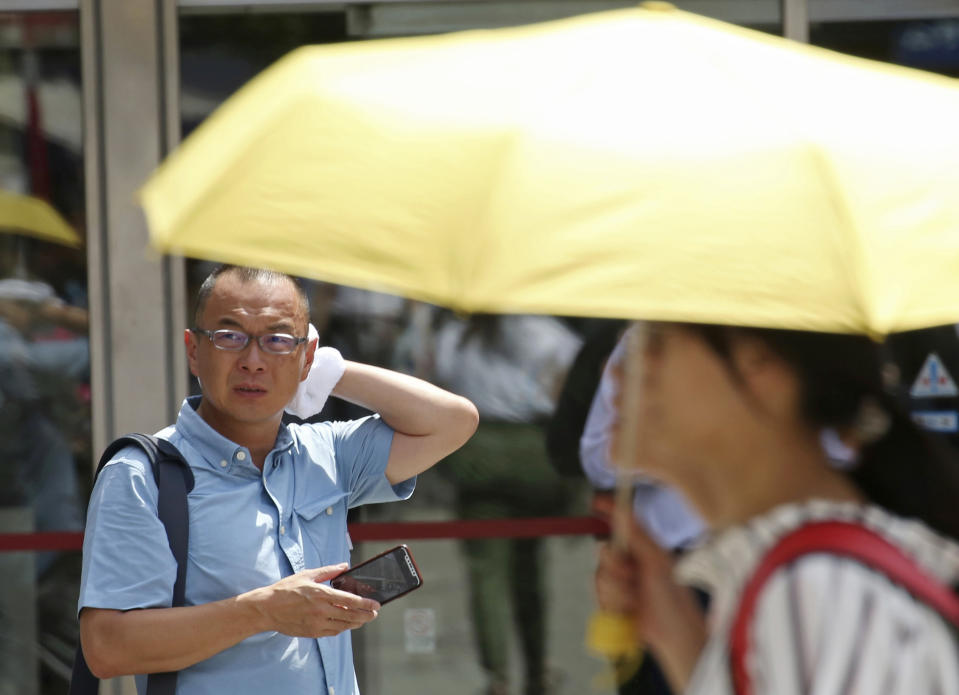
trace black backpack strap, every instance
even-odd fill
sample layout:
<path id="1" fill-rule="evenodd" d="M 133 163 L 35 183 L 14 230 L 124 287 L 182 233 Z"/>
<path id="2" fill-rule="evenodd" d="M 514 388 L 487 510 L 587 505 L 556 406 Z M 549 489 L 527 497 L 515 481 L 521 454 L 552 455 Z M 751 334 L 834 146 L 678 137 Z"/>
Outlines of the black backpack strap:
<path id="1" fill-rule="evenodd" d="M 166 530 L 171 550 L 177 563 L 177 570 L 173 593 L 173 606 L 183 606 L 185 599 L 185 586 L 189 532 L 189 512 L 187 495 L 193 488 L 195 482 L 192 471 L 177 449 L 167 441 L 157 439 L 157 445 L 161 455 L 157 457 L 155 472 L 159 489 L 158 504 L 158 515 Z"/>
<path id="2" fill-rule="evenodd" d="M 159 490 L 158 501 L 158 515 L 166 530 L 170 547 L 177 564 L 177 570 L 173 591 L 172 606 L 183 606 L 185 599 L 185 586 L 189 532 L 189 515 L 187 494 L 193 488 L 194 480 L 191 469 L 173 445 L 164 440 L 157 439 L 156 444 L 159 450 L 154 470 Z M 147 695 L 174 695 L 176 688 L 177 672 L 151 673 L 148 678 Z"/>
<path id="3" fill-rule="evenodd" d="M 78 644 L 72 669 L 68 695 L 98 695 L 100 680 L 92 674 L 85 660 L 81 646 Z"/>
<path id="4" fill-rule="evenodd" d="M 173 606 L 183 606 L 185 599 L 185 584 L 189 521 L 187 494 L 194 488 L 194 478 L 191 469 L 175 446 L 164 440 L 147 434 L 133 433 L 119 438 L 110 444 L 101 456 L 96 474 L 122 449 L 129 446 L 138 446 L 147 454 L 158 488 L 158 516 L 165 528 L 171 550 L 177 563 L 176 579 L 173 589 Z M 82 649 L 78 644 L 71 680 L 69 695 L 98 695 L 99 680 L 90 671 L 83 656 Z M 174 695 L 176 688 L 177 672 L 150 674 L 148 678 L 147 695 Z"/>

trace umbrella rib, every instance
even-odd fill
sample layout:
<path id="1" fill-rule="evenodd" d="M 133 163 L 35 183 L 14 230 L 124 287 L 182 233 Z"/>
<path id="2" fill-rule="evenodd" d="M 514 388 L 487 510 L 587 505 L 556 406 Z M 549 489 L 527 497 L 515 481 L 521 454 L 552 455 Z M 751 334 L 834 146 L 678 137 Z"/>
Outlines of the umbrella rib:
<path id="1" fill-rule="evenodd" d="M 809 134 L 809 130 L 796 120 L 796 116 L 774 97 L 760 102 L 767 110 L 768 116 L 798 136 L 795 141 L 805 143 L 805 154 L 821 174 L 820 179 L 836 217 L 839 236 L 849 236 L 859 253 L 842 253 L 842 260 L 851 276 L 862 325 L 855 327 L 873 334 L 877 333 L 872 308 L 867 300 L 867 290 L 871 285 L 867 260 L 863 255 L 864 248 L 862 232 L 855 221 L 855 217 L 847 199 L 841 194 L 840 179 L 825 147 Z M 714 51 L 708 65 L 722 73 L 725 83 L 731 88 L 738 85 L 741 97 L 747 97 L 758 90 L 758 85 L 744 80 L 736 65 L 729 65 L 723 53 Z M 769 44 L 769 37 L 760 34 L 752 40 L 769 45 L 776 50 L 782 50 L 779 44 Z M 840 249 L 847 250 L 849 246 L 838 239 Z"/>

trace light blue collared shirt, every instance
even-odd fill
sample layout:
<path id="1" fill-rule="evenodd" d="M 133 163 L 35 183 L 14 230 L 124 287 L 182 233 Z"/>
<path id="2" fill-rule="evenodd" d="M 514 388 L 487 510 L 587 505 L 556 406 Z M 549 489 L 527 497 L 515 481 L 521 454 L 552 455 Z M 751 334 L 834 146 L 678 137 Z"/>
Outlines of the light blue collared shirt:
<path id="1" fill-rule="evenodd" d="M 253 465 L 249 451 L 217 433 L 194 411 L 199 399 L 188 399 L 181 407 L 176 424 L 157 433 L 177 447 L 191 465 L 196 483 L 188 498 L 190 518 L 185 604 L 196 605 L 224 599 L 272 583 L 301 570 L 349 561 L 350 547 L 346 521 L 348 508 L 362 504 L 406 499 L 412 494 L 416 478 L 391 487 L 384 473 L 394 432 L 376 416 L 348 422 L 281 426 L 274 448 L 266 457 L 262 473 Z M 125 448 L 101 471 L 91 497 L 85 534 L 79 606 L 125 610 L 171 606 L 176 567 L 163 526 L 157 516 L 157 487 L 144 454 L 137 448 Z M 334 637 L 316 639 L 291 637 L 273 632 L 260 633 L 179 673 L 177 693 L 189 695 L 285 693 L 319 693 L 323 695 L 353 695 L 358 693 L 354 671 L 349 630 Z M 138 693 L 146 692 L 146 676 L 137 676 Z"/>

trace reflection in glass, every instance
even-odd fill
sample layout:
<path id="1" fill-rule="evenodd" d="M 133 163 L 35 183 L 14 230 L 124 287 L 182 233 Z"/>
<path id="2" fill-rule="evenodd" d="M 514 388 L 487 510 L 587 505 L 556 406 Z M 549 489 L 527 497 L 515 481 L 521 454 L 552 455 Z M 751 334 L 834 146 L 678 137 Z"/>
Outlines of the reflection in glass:
<path id="1" fill-rule="evenodd" d="M 461 449 L 451 454 L 438 470 L 455 485 L 457 517 L 464 519 L 547 517 L 568 514 L 577 489 L 556 472 L 547 457 L 543 425 L 551 416 L 566 374 L 581 344 L 580 338 L 559 319 L 543 316 L 507 316 L 475 315 L 465 321 L 446 315 L 437 329 L 435 347 L 435 381 L 475 402 L 482 421 L 474 437 Z M 524 670 L 522 691 L 528 695 L 551 694 L 558 674 L 548 660 L 546 568 L 542 538 L 494 539 L 466 539 L 462 544 L 469 582 L 470 614 L 488 695 L 504 695 L 511 691 L 510 652 L 505 638 L 516 625 Z"/>
<path id="2" fill-rule="evenodd" d="M 907 19 L 875 21 L 852 21 L 820 23 L 811 27 L 811 43 L 838 51 L 872 59 L 940 73 L 952 77 L 959 77 L 959 9 L 955 16 L 930 19 Z"/>
<path id="3" fill-rule="evenodd" d="M 0 532 L 81 531 L 90 469 L 90 419 L 89 360 L 81 140 L 80 68 L 77 13 L 0 13 L 0 386 Z M 0 590 L 0 693 L 64 693 L 76 639 L 75 605 L 79 575 L 77 553 L 0 553 L 0 574 L 5 580 Z"/>

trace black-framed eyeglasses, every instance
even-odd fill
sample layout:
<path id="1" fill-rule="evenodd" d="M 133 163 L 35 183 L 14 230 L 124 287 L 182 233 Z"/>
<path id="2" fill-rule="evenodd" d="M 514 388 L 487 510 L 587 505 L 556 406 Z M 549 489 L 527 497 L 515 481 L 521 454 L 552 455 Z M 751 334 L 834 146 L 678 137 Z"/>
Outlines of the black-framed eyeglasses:
<path id="1" fill-rule="evenodd" d="M 229 351 L 241 351 L 247 346 L 251 338 L 255 338 L 260 348 L 264 351 L 272 354 L 283 355 L 292 353 L 302 343 L 307 341 L 308 337 L 298 337 L 283 333 L 268 333 L 257 336 L 253 336 L 241 331 L 230 329 L 221 329 L 213 331 L 197 328 L 190 328 L 192 332 L 207 336 L 216 348 Z"/>

